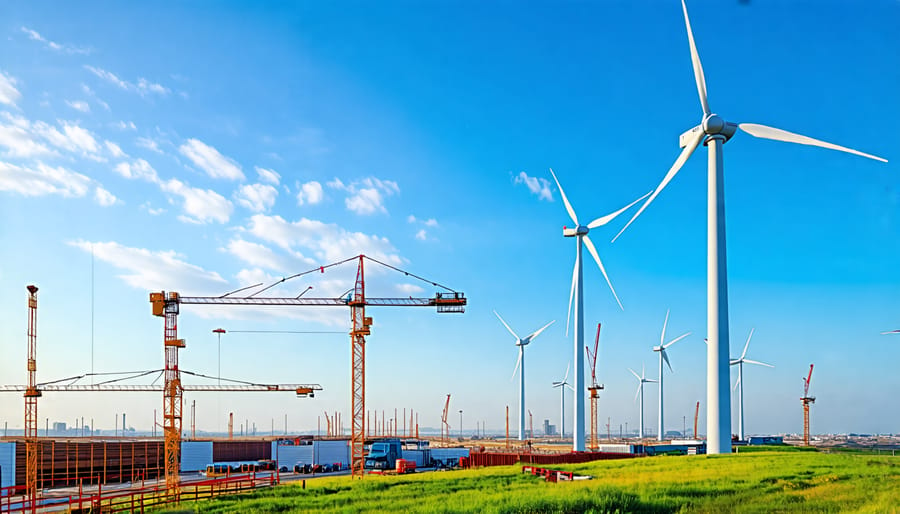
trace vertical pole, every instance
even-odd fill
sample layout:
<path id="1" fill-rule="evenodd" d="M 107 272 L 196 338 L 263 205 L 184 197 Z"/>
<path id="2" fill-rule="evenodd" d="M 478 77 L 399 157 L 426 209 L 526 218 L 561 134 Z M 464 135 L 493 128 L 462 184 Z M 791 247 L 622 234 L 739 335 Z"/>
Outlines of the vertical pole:
<path id="1" fill-rule="evenodd" d="M 643 387 L 644 383 L 642 378 L 640 385 L 640 403 L 639 426 L 639 439 L 643 442 L 644 434 L 644 425 L 643 420 L 644 408 L 644 404 Z"/>
<path id="2" fill-rule="evenodd" d="M 657 441 L 663 441 L 664 425 L 663 417 L 664 413 L 663 392 L 663 366 L 662 349 L 660 352 L 658 377 L 659 381 L 658 386 L 659 391 L 658 406 L 658 426 Z"/>
<path id="3" fill-rule="evenodd" d="M 707 454 L 731 454 L 731 438 L 729 362 L 728 350 L 729 346 L 725 225 L 724 176 L 722 149 L 725 139 L 722 135 L 709 136 L 706 142 L 708 149 L 708 286 L 707 371 Z"/>
<path id="4" fill-rule="evenodd" d="M 575 340 L 574 345 L 575 360 L 574 367 L 574 415 L 573 438 L 573 451 L 585 451 L 584 435 L 585 413 L 584 352 L 584 330 L 583 321 L 584 313 L 583 306 L 582 235 L 576 238 L 577 243 L 576 264 L 577 269 L 576 286 L 576 305 L 574 317 Z M 562 386 L 563 394 L 566 386 Z"/>
<path id="5" fill-rule="evenodd" d="M 525 369 L 524 350 L 524 346 L 519 346 L 520 355 L 519 356 L 521 368 L 520 371 L 519 413 L 518 434 L 518 439 L 522 442 L 525 438 L 524 428 L 525 426 Z"/>
<path id="6" fill-rule="evenodd" d="M 742 370 L 742 366 L 743 362 L 742 361 L 738 363 L 739 367 L 739 383 L 738 399 L 739 407 L 738 405 L 739 429 L 739 438 L 741 441 L 745 440 L 744 422 L 743 413 L 744 415 L 743 396 L 743 389 Z"/>

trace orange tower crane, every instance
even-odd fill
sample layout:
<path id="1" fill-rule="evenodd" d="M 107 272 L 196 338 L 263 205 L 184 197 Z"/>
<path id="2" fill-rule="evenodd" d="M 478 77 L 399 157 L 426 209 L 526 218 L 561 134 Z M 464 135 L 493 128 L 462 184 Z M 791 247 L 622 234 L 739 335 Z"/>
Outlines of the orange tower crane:
<path id="1" fill-rule="evenodd" d="M 601 327 L 601 323 L 598 323 L 593 354 L 587 346 L 585 347 L 588 359 L 591 363 L 591 386 L 587 387 L 590 392 L 591 418 L 591 425 L 590 448 L 593 452 L 598 450 L 598 430 L 597 421 L 598 411 L 597 406 L 599 398 L 599 391 L 604 390 L 604 384 L 597 384 L 596 369 L 596 363 L 599 341 Z"/>
<path id="2" fill-rule="evenodd" d="M 809 396 L 808 392 L 812 373 L 814 364 L 810 364 L 810 367 L 808 375 L 804 380 L 804 395 L 801 399 L 803 407 L 803 442 L 804 446 L 809 446 L 810 431 L 809 426 L 809 405 L 815 402 L 816 398 Z"/>
<path id="3" fill-rule="evenodd" d="M 30 501 L 31 512 L 36 512 L 37 488 L 38 430 L 37 403 L 42 394 L 36 383 L 36 351 L 37 329 L 37 295 L 38 287 L 30 284 L 27 288 L 29 294 L 28 298 L 27 367 L 27 387 L 24 394 L 25 400 L 25 428 L 26 450 L 26 494 Z"/>
<path id="4" fill-rule="evenodd" d="M 200 305 L 313 306 L 349 307 L 351 316 L 351 409 L 352 417 L 351 440 L 351 468 L 353 477 L 362 477 L 364 472 L 365 408 L 365 337 L 371 334 L 372 317 L 366 317 L 366 306 L 436 307 L 438 313 L 463 313 L 467 302 L 464 294 L 372 258 L 362 255 L 316 268 L 284 278 L 245 297 L 231 296 L 236 293 L 262 285 L 251 286 L 216 297 L 194 297 L 182 296 L 174 292 L 150 293 L 150 300 L 153 305 L 153 314 L 166 318 L 164 337 L 167 358 L 166 391 L 165 395 L 167 415 L 164 419 L 167 437 L 166 441 L 167 488 L 177 486 L 177 445 L 180 441 L 181 417 L 180 379 L 177 367 L 177 349 L 184 347 L 184 341 L 177 339 L 177 324 L 178 306 L 182 304 Z M 353 261 L 358 262 L 355 284 L 347 297 L 329 298 L 308 298 L 301 295 L 286 298 L 260 297 L 256 295 L 288 280 L 304 276 L 315 272 L 324 273 L 326 269 Z M 366 296 L 364 264 L 367 260 L 447 291 L 430 298 L 371 298 Z"/>
<path id="5" fill-rule="evenodd" d="M 442 444 L 446 444 L 449 436 L 450 427 L 448 423 L 449 405 L 451 395 L 447 394 L 445 403 L 442 414 L 442 427 L 441 440 Z M 446 440 L 445 440 L 445 432 L 446 434 Z"/>

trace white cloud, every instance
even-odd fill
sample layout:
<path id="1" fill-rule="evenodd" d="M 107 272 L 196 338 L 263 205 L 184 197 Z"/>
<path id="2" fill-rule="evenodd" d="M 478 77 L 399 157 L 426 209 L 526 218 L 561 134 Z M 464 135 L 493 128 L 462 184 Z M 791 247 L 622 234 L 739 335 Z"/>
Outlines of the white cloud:
<path id="1" fill-rule="evenodd" d="M 335 262 L 353 255 L 364 254 L 392 265 L 399 265 L 403 263 L 396 250 L 387 238 L 348 231 L 339 226 L 305 218 L 291 223 L 280 217 L 258 214 L 251 217 L 249 225 L 243 230 L 264 242 L 273 244 L 289 251 L 305 250 L 318 262 Z"/>
<path id="2" fill-rule="evenodd" d="M 30 122 L 25 118 L 14 116 L 6 112 L 0 113 L 0 146 L 6 147 L 7 150 L 4 155 L 8 157 L 31 157 L 56 154 L 56 152 L 43 143 L 36 139 L 36 135 L 32 133 L 32 127 Z"/>
<path id="3" fill-rule="evenodd" d="M 115 242 L 91 242 L 80 240 L 67 243 L 86 252 L 92 252 L 96 259 L 110 264 L 127 273 L 118 276 L 132 287 L 145 291 L 171 290 L 175 286 L 193 294 L 220 294 L 227 282 L 219 274 L 185 262 L 182 257 L 173 251 L 152 251 L 147 249 L 128 247 Z"/>
<path id="4" fill-rule="evenodd" d="M 107 140 L 103 142 L 111 155 L 115 158 L 123 158 L 127 156 L 116 143 Z"/>
<path id="5" fill-rule="evenodd" d="M 87 55 L 91 53 L 90 49 L 79 48 L 69 45 L 60 44 L 49 40 L 45 38 L 35 31 L 22 26 L 21 31 L 28 35 L 29 39 L 43 43 L 49 48 L 55 51 L 70 54 L 78 54 Z"/>
<path id="6" fill-rule="evenodd" d="M 95 200 L 99 205 L 104 207 L 111 206 L 117 203 L 118 199 L 111 193 L 102 187 L 100 186 L 96 186 L 95 193 Z"/>
<path id="7" fill-rule="evenodd" d="M 405 283 L 403 284 L 398 284 L 394 287 L 402 294 L 409 295 L 419 294 L 425 291 L 422 287 L 412 284 Z"/>
<path id="8" fill-rule="evenodd" d="M 151 82 L 144 78 L 139 78 L 136 84 L 128 81 L 121 79 L 116 75 L 109 71 L 88 65 L 83 67 L 98 77 L 124 90 L 138 93 L 140 96 L 145 97 L 150 94 L 156 94 L 161 96 L 165 96 L 169 94 L 170 90 L 160 84 Z"/>
<path id="9" fill-rule="evenodd" d="M 159 184 L 160 180 L 156 171 L 145 159 L 138 159 L 130 163 L 122 162 L 114 166 L 114 171 L 126 178 L 131 179 L 140 179 Z"/>
<path id="10" fill-rule="evenodd" d="M 299 186 L 300 189 L 297 195 L 298 206 L 306 204 L 313 205 L 320 203 L 323 200 L 324 196 L 322 185 L 316 181 L 310 181 Z"/>
<path id="11" fill-rule="evenodd" d="M 74 153 L 80 152 L 81 155 L 95 160 L 104 160 L 99 154 L 100 150 L 100 146 L 90 131 L 68 121 L 58 121 L 62 127 L 62 131 L 42 121 L 38 121 L 31 125 L 31 131 L 36 134 L 44 138 L 54 146 L 63 150 Z"/>
<path id="12" fill-rule="evenodd" d="M 32 122 L 22 117 L 13 115 L 3 111 L 0 115 L 0 145 L 8 149 L 5 155 L 16 157 L 30 157 L 42 155 L 52 155 L 57 153 L 46 145 L 44 141 L 59 149 L 98 161 L 106 160 L 100 153 L 102 148 L 90 131 L 68 121 L 59 121 L 62 130 L 42 121 Z"/>
<path id="13" fill-rule="evenodd" d="M 125 130 L 136 130 L 136 125 L 131 121 L 127 122 L 123 121 L 119 121 L 119 122 L 113 124 L 114 127 L 124 131 Z"/>
<path id="14" fill-rule="evenodd" d="M 280 175 L 276 171 L 269 169 L 258 167 L 254 167 L 257 173 L 260 181 L 272 184 L 277 186 L 280 182 Z"/>
<path id="15" fill-rule="evenodd" d="M 180 220 L 191 223 L 204 224 L 210 222 L 227 223 L 233 210 L 233 206 L 230 201 L 214 191 L 191 187 L 176 179 L 171 179 L 160 183 L 160 188 L 165 192 L 179 196 L 183 199 L 182 207 L 186 215 L 179 217 Z"/>
<path id="16" fill-rule="evenodd" d="M 433 218 L 430 218 L 424 222 L 425 225 L 429 227 L 436 227 L 439 225 L 438 224 L 437 220 Z"/>
<path id="17" fill-rule="evenodd" d="M 334 178 L 333 180 L 326 183 L 327 186 L 334 189 L 345 189 L 345 187 L 342 181 L 338 178 Z"/>
<path id="18" fill-rule="evenodd" d="M 532 193 L 538 195 L 539 199 L 543 200 L 552 201 L 553 199 L 552 193 L 549 187 L 550 183 L 547 179 L 528 176 L 523 170 L 520 174 L 514 177 L 514 183 L 517 184 L 524 183 Z"/>
<path id="19" fill-rule="evenodd" d="M 361 215 L 370 215 L 376 212 L 388 212 L 383 205 L 383 198 L 381 194 L 378 190 L 371 188 L 364 188 L 357 191 L 351 196 L 345 199 L 346 208 Z"/>
<path id="20" fill-rule="evenodd" d="M 145 203 L 141 205 L 141 209 L 146 210 L 150 215 L 157 216 L 167 211 L 162 208 L 153 208 L 149 202 L 145 202 Z"/>
<path id="21" fill-rule="evenodd" d="M 83 101 L 70 101 L 66 100 L 66 104 L 72 108 L 81 112 L 85 113 L 90 112 L 90 107 L 88 103 Z"/>
<path id="22" fill-rule="evenodd" d="M 417 219 L 414 215 L 409 215 L 407 218 L 407 222 L 410 223 L 414 223 L 418 220 Z"/>
<path id="23" fill-rule="evenodd" d="M 399 187 L 395 181 L 383 180 L 373 177 L 368 177 L 345 185 L 338 177 L 327 183 L 328 187 L 346 191 L 350 194 L 345 200 L 346 208 L 361 215 L 369 215 L 379 212 L 387 213 L 384 203 L 385 197 L 399 193 Z"/>
<path id="24" fill-rule="evenodd" d="M 248 265 L 269 270 L 280 273 L 295 271 L 301 266 L 307 267 L 315 265 L 315 261 L 304 256 L 298 252 L 290 252 L 286 255 L 281 255 L 264 245 L 240 239 L 236 239 L 229 242 L 228 246 L 224 250 L 238 258 Z"/>
<path id="25" fill-rule="evenodd" d="M 427 239 L 427 234 L 425 229 L 421 229 L 415 234 L 415 238 L 423 241 Z"/>
<path id="26" fill-rule="evenodd" d="M 16 88 L 16 79 L 0 71 L 0 104 L 15 106 L 17 101 L 21 98 L 21 93 Z"/>
<path id="27" fill-rule="evenodd" d="M 153 140 L 149 138 L 142 137 L 138 137 L 134 143 L 138 146 L 150 150 L 157 153 L 163 153 L 159 147 L 157 141 Z"/>
<path id="28" fill-rule="evenodd" d="M 232 180 L 237 180 L 244 179 L 244 176 L 239 165 L 231 159 L 222 155 L 215 148 L 211 147 L 196 139 L 189 139 L 179 148 L 180 152 L 188 158 L 197 166 L 203 170 L 212 178 L 222 178 Z"/>
<path id="29" fill-rule="evenodd" d="M 13 192 L 26 196 L 59 195 L 65 197 L 83 197 L 88 191 L 92 180 L 86 176 L 61 167 L 51 167 L 39 162 L 34 167 L 18 166 L 0 161 L 0 190 Z"/>
<path id="30" fill-rule="evenodd" d="M 250 184 L 248 185 L 242 185 L 235 194 L 235 198 L 238 204 L 254 212 L 264 212 L 270 209 L 275 203 L 278 193 L 277 189 L 274 186 L 266 184 Z"/>

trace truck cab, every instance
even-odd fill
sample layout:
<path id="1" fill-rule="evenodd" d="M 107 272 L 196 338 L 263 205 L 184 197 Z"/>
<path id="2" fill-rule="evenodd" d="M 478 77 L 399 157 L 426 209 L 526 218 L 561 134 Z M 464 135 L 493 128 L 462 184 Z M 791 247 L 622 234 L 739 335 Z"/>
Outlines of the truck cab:
<path id="1" fill-rule="evenodd" d="M 365 465 L 365 469 L 391 470 L 395 468 L 396 464 L 396 460 L 402 458 L 402 448 L 400 439 L 385 439 L 385 440 L 374 442 L 366 456 Z"/>

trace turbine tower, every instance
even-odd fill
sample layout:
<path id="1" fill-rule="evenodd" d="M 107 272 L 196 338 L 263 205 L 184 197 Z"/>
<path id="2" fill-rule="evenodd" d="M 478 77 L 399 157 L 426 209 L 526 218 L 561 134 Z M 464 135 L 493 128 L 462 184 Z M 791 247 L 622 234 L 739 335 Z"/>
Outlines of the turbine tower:
<path id="1" fill-rule="evenodd" d="M 708 216 L 707 335 L 710 343 L 707 350 L 707 454 L 731 453 L 731 418 L 729 366 L 729 345 L 725 229 L 723 146 L 739 129 L 755 137 L 832 149 L 886 162 L 883 158 L 768 126 L 749 123 L 732 123 L 712 112 L 708 103 L 705 77 L 693 36 L 686 6 L 683 0 L 682 4 L 693 69 L 703 114 L 701 124 L 690 129 L 680 136 L 682 151 L 663 179 L 651 195 L 613 241 L 640 215 L 674 177 L 702 141 L 708 147 Z"/>
<path id="2" fill-rule="evenodd" d="M 624 309 L 612 285 L 595 247 L 588 235 L 590 229 L 605 225 L 614 219 L 619 215 L 650 194 L 650 192 L 615 212 L 596 219 L 586 226 L 579 223 L 575 212 L 568 200 L 552 168 L 550 171 L 559 190 L 566 209 L 575 226 L 574 228 L 563 227 L 563 237 L 576 237 L 576 255 L 569 300 L 569 312 L 571 312 L 573 297 L 575 301 L 575 311 L 573 323 L 574 329 L 574 350 L 575 358 L 574 397 L 575 407 L 574 412 L 573 451 L 585 451 L 584 423 L 585 419 L 585 402 L 584 355 L 581 350 L 584 346 L 583 304 L 582 255 L 582 242 L 586 246 L 597 264 L 620 308 Z M 567 331 L 569 319 L 567 314 Z"/>
<path id="3" fill-rule="evenodd" d="M 564 437 L 564 420 L 565 416 L 564 407 L 564 392 L 566 387 L 574 391 L 570 384 L 567 382 L 569 369 L 571 364 L 570 362 L 567 366 L 566 373 L 564 379 L 560 381 L 553 382 L 553 388 L 560 388 L 561 394 L 561 407 L 560 430 L 560 436 L 562 440 Z"/>
<path id="4" fill-rule="evenodd" d="M 516 365 L 511 378 L 514 378 L 517 371 L 520 375 L 519 408 L 519 428 L 518 437 L 520 441 L 525 439 L 525 379 L 524 370 L 525 366 L 524 359 L 524 347 L 526 346 L 543 331 L 556 321 L 554 320 L 548 323 L 541 328 L 525 337 L 526 338 L 520 338 L 495 310 L 494 313 L 505 327 L 516 339 L 515 345 L 519 347 L 519 354 Z"/>
<path id="5" fill-rule="evenodd" d="M 664 342 L 667 323 L 669 315 L 668 309 L 667 312 L 660 338 L 660 345 L 652 348 L 653 351 L 659 353 L 659 379 L 658 383 L 659 391 L 658 428 L 657 440 L 662 442 L 664 433 L 664 424 L 663 379 L 664 375 L 663 362 L 669 367 L 670 371 L 673 371 L 666 352 L 666 349 L 680 340 L 690 335 L 690 331 L 666 343 Z"/>
<path id="6" fill-rule="evenodd" d="M 654 383 L 658 380 L 649 379 L 645 378 L 645 372 L 643 364 L 642 366 L 642 372 L 639 376 L 635 371 L 630 368 L 627 369 L 638 379 L 639 383 L 635 398 L 635 402 L 640 395 L 640 411 L 639 424 L 640 422 L 639 435 L 640 439 L 643 440 L 644 436 L 644 425 L 643 420 L 644 406 L 643 383 Z"/>
<path id="7" fill-rule="evenodd" d="M 743 390 L 742 368 L 744 363 L 753 364 L 775 368 L 772 365 L 757 361 L 746 359 L 747 350 L 754 331 L 752 328 L 740 358 L 731 360 L 730 365 L 738 365 L 738 377 L 734 387 L 738 390 L 738 397 L 739 409 L 738 411 L 739 437 L 740 442 L 745 440 L 744 417 Z"/>

